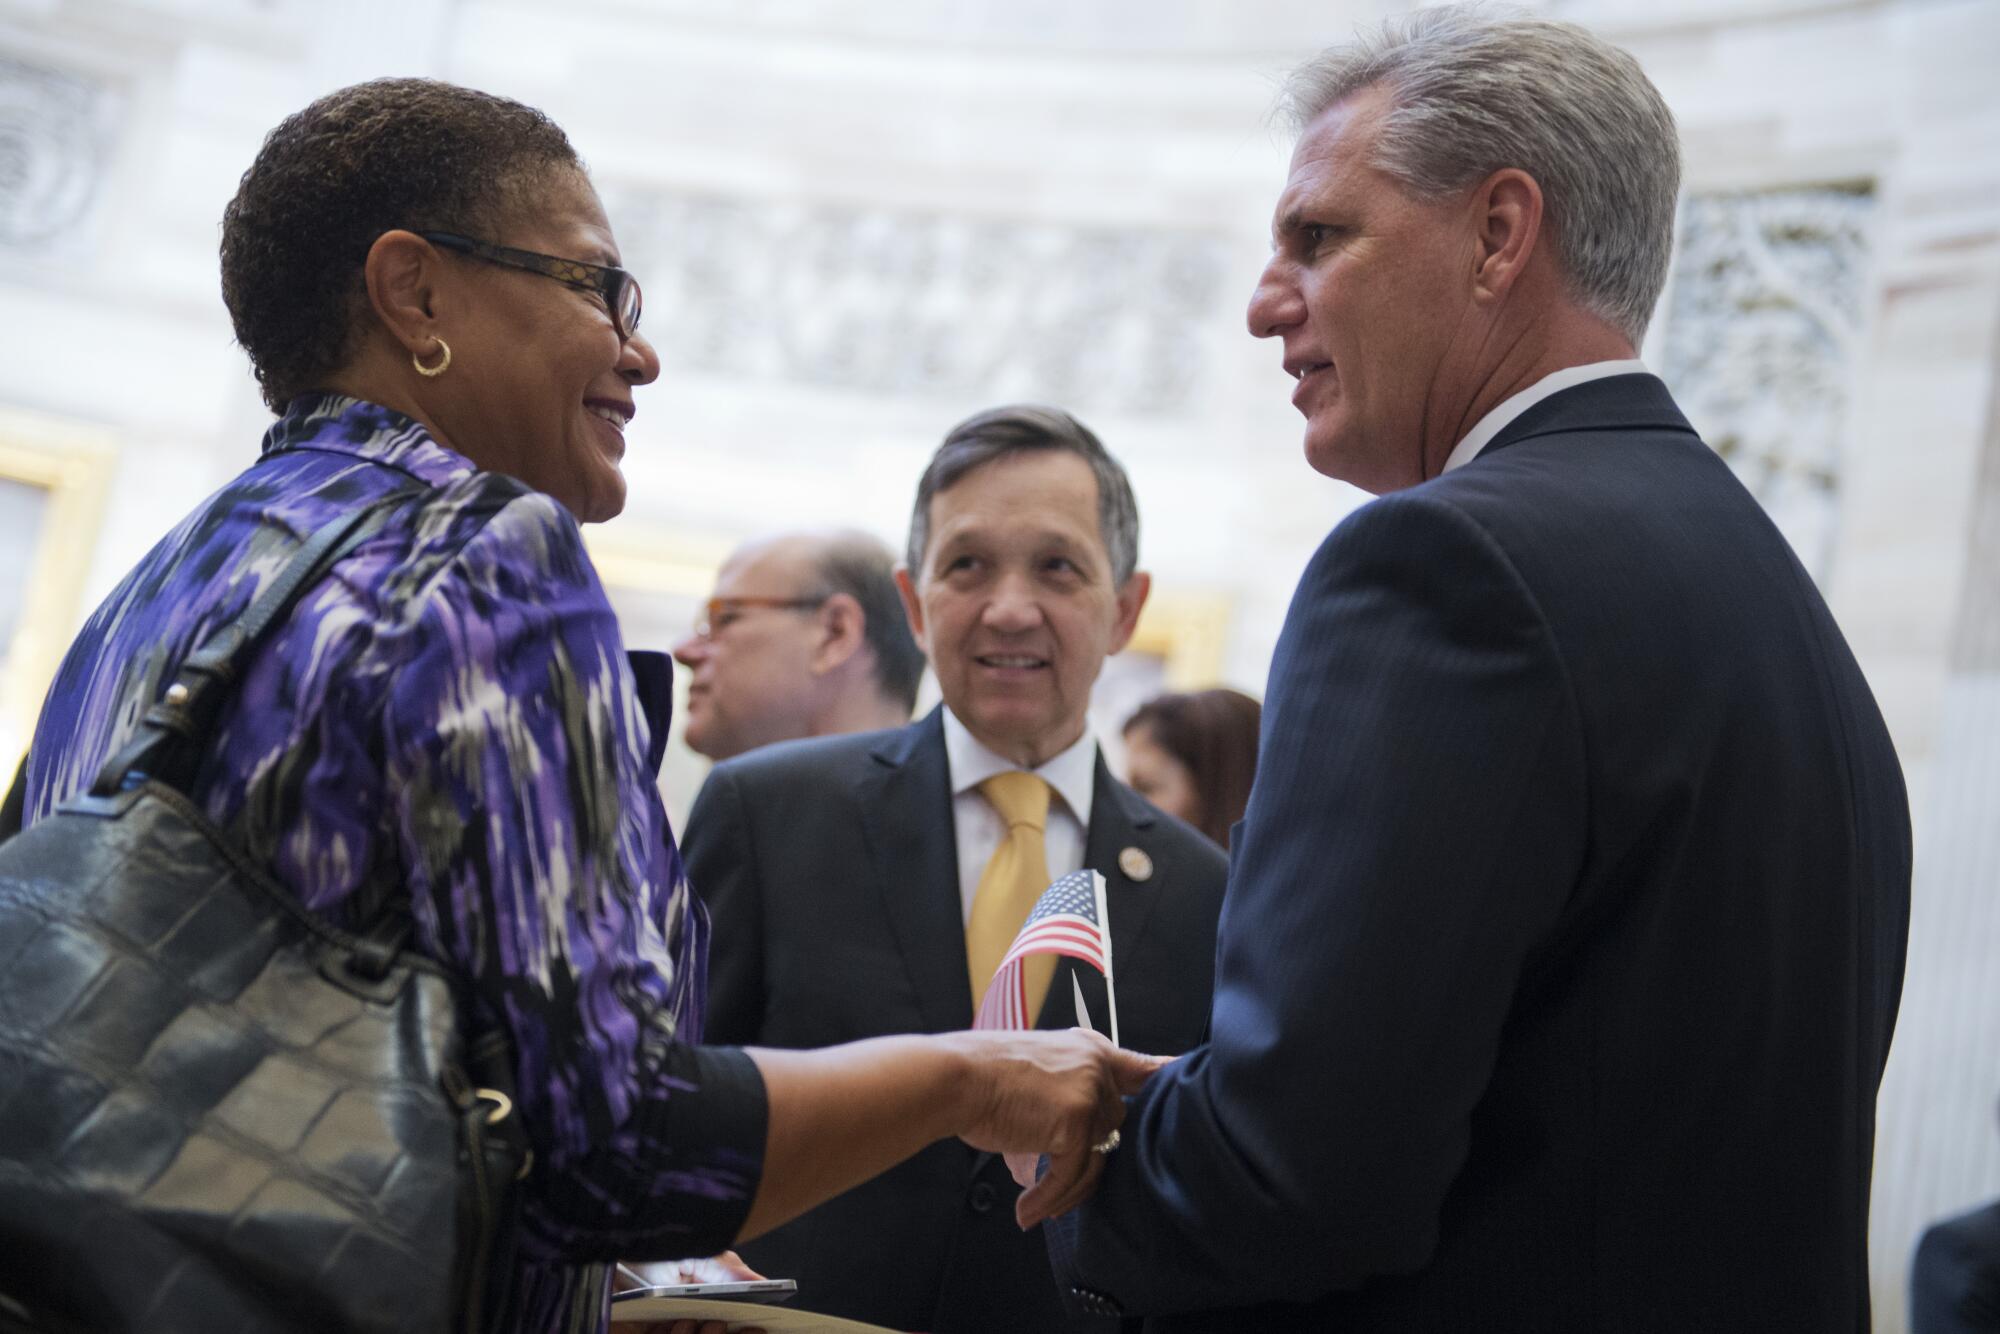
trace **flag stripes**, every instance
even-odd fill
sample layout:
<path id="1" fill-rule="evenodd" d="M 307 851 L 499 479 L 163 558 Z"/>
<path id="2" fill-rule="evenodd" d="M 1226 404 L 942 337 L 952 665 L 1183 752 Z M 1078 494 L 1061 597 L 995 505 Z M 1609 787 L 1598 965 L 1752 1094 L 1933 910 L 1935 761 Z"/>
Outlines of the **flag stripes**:
<path id="1" fill-rule="evenodd" d="M 1027 1013 L 1026 982 L 1023 961 L 1030 957 L 1047 954 L 1077 958 L 1106 976 L 1108 989 L 1111 975 L 1110 945 L 1103 903 L 1102 878 L 1087 868 L 1056 879 L 1038 899 L 996 971 L 982 999 L 973 1025 L 975 1029 L 1024 1029 L 1032 1026 L 1035 1017 Z"/>

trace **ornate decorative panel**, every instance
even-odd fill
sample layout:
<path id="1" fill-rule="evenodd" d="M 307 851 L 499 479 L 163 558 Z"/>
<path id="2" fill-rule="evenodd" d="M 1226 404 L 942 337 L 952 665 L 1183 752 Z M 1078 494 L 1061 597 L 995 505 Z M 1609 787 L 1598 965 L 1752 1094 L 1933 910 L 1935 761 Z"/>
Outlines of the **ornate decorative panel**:
<path id="1" fill-rule="evenodd" d="M 0 252 L 41 259 L 82 250 L 108 172 L 124 102 L 122 89 L 76 74 L 0 56 Z"/>
<path id="2" fill-rule="evenodd" d="M 1824 582 L 1833 554 L 1845 426 L 1864 319 L 1869 224 L 1876 201 L 1871 186 L 1831 186 L 1692 195 L 1682 203 L 1678 259 L 1665 307 L 1661 371 L 1697 428 L 1766 507 L 1814 576 Z"/>
<path id="3" fill-rule="evenodd" d="M 1167 413 L 1196 401 L 1211 377 L 1206 351 L 1224 272 L 1223 240 L 1207 233 L 1085 227 L 873 207 L 783 203 L 668 192 L 620 194 L 609 201 L 625 257 L 645 283 L 647 329 L 669 365 L 721 376 L 784 381 L 884 395 L 927 394 L 983 402 L 1035 399 L 1136 414 Z"/>

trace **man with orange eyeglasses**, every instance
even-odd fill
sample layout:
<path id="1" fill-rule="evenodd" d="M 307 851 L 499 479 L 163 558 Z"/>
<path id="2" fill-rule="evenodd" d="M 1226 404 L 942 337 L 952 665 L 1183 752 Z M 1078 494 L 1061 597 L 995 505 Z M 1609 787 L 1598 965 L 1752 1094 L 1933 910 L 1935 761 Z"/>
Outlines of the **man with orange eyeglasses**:
<path id="1" fill-rule="evenodd" d="M 858 531 L 784 533 L 747 542 L 724 562 L 696 630 L 672 650 L 689 675 L 684 739 L 689 748 L 717 762 L 776 741 L 898 727 L 909 721 L 925 661 L 908 628 L 893 575 L 895 560 L 885 543 Z"/>

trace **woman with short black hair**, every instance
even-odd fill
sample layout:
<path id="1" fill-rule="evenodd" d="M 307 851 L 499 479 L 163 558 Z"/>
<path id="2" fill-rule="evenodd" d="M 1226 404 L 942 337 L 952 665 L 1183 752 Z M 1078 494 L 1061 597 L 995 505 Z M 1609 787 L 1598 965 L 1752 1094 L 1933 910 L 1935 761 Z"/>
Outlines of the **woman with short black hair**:
<path id="1" fill-rule="evenodd" d="M 1148 1064 L 1081 1035 L 967 1034 L 889 1039 L 813 1053 L 698 1047 L 707 920 L 687 883 L 654 783 L 666 736 L 669 670 L 660 654 L 631 664 L 577 526 L 619 513 L 626 426 L 660 362 L 639 328 L 642 300 L 586 172 L 560 127 L 522 104 L 429 80 L 377 80 L 325 96 L 273 130 L 224 215 L 224 299 L 276 421 L 256 462 L 188 516 L 130 572 L 84 627 L 53 683 L 26 770 L 29 825 L 86 787 L 203 640 L 238 617 L 304 539 L 336 516 L 411 492 L 293 611 L 254 660 L 208 741 L 188 795 L 247 856 L 327 921 L 352 929 L 406 896 L 414 946 L 462 981 L 476 1023 L 505 1032 L 514 1050 L 518 1106 L 534 1154 L 521 1220 L 510 1328 L 599 1328 L 606 1322 L 608 1261 L 707 1254 L 774 1225 L 951 1133 L 993 1150 L 1055 1150 L 1057 1164 L 1027 1207 L 1066 1209 L 1095 1176 L 1090 1144 L 1107 1135 Z M 120 1257 L 79 1257 L 83 1284 L 111 1281 Z M 295 1294 L 297 1327 L 324 1327 L 305 1293 Z"/>

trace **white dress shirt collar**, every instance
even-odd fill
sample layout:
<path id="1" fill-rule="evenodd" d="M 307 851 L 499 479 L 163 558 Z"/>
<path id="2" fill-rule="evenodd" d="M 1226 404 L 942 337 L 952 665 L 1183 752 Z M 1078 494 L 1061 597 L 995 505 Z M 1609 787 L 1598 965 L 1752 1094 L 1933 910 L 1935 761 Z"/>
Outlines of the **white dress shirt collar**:
<path id="1" fill-rule="evenodd" d="M 1562 390 L 1596 380 L 1624 374 L 1650 373 L 1644 363 L 1636 359 L 1623 359 L 1570 366 L 1553 372 L 1504 400 L 1484 415 L 1458 443 L 1447 458 L 1441 472 L 1449 472 L 1476 457 L 1503 429 L 1536 404 Z"/>
<path id="2" fill-rule="evenodd" d="M 1097 742 L 1087 727 L 1077 741 L 1033 770 L 1061 798 L 1082 828 L 1089 828 L 1097 754 Z M 943 724 L 952 793 L 956 796 L 966 794 L 989 776 L 1021 768 L 980 743 L 948 707 L 943 707 Z"/>

